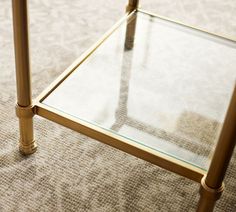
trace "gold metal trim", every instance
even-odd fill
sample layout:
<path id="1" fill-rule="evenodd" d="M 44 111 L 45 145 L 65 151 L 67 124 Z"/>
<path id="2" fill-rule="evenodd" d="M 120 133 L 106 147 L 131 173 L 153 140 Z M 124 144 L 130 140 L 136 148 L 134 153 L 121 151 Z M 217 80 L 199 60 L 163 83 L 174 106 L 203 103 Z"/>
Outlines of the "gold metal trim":
<path id="1" fill-rule="evenodd" d="M 164 16 L 159 15 L 152 12 L 147 11 L 139 8 L 137 8 L 137 12 L 141 12 L 145 14 L 153 16 L 166 21 L 180 25 L 188 28 L 202 32 L 210 35 L 215 36 L 219 38 L 227 40 L 231 42 L 236 42 L 236 38 L 234 38 L 224 35 L 219 34 L 211 32 L 210 32 L 201 28 L 196 27 L 191 25 L 188 25 L 180 21 L 175 20 L 168 18 Z"/>
<path id="2" fill-rule="evenodd" d="M 135 12 L 134 10 L 132 13 L 127 13 L 103 35 L 101 39 L 100 39 L 94 44 L 85 52 L 78 58 L 58 77 L 34 100 L 37 102 L 41 102 L 61 84 L 74 70 L 90 56 L 106 39 L 120 26 L 123 22 L 128 20 Z"/>
<path id="3" fill-rule="evenodd" d="M 31 105 L 27 107 L 23 107 L 17 104 L 16 103 L 15 111 L 16 109 L 16 114 L 18 118 L 31 118 L 35 115 L 34 110 L 34 106 Z"/>
<path id="4" fill-rule="evenodd" d="M 172 20 L 168 18 L 152 13 L 149 12 L 139 8 L 134 10 L 131 13 L 127 12 L 117 23 L 113 25 L 113 27 L 104 34 L 100 40 L 99 40 L 93 45 L 84 53 L 78 58 L 60 75 L 35 99 L 36 101 L 41 102 L 61 84 L 75 69 L 79 67 L 79 65 L 83 63 L 101 44 L 120 26 L 124 21 L 126 21 L 137 12 L 139 12 L 153 16 L 163 20 L 183 26 L 189 28 L 196 30 L 203 33 L 206 33 L 213 36 L 217 37 L 221 39 L 224 39 L 231 42 L 236 43 L 236 40 L 233 39 L 228 37 L 216 34 L 206 31 L 202 29 L 187 25 L 178 21 Z"/>
<path id="5" fill-rule="evenodd" d="M 210 198 L 214 200 L 218 200 L 219 199 L 221 195 L 224 190 L 225 187 L 223 183 L 219 188 L 216 188 L 216 189 L 209 187 L 206 183 L 206 175 L 202 178 L 201 183 L 200 194 L 204 194 L 203 193 L 207 196 L 207 199 Z"/>
<path id="6" fill-rule="evenodd" d="M 81 120 L 75 118 L 66 114 L 49 107 L 41 103 L 49 94 L 55 90 L 58 85 L 59 85 L 83 62 L 108 38 L 120 25 L 124 21 L 131 17 L 137 11 L 151 15 L 174 23 L 188 27 L 222 38 L 235 42 L 233 40 L 211 33 L 207 32 L 203 30 L 192 27 L 154 14 L 138 9 L 129 14 L 128 13 L 120 20 L 96 43 L 86 52 L 79 58 L 63 73 L 46 89 L 39 96 L 36 100 L 36 105 L 37 111 L 35 112 L 39 115 L 49 119 L 70 128 L 80 132 L 103 142 L 108 143 L 102 139 L 105 133 L 106 137 L 107 132 L 102 131 L 93 125 L 86 123 L 81 123 Z M 168 158 L 168 162 L 175 163 L 180 163 L 187 169 L 186 163 L 182 164 L 179 160 L 176 159 L 172 160 L 173 158 L 170 159 L 165 155 L 160 154 L 158 157 L 166 160 L 166 156 Z M 199 175 L 204 176 L 202 175 L 206 172 L 199 168 L 198 172 L 198 176 L 194 175 L 193 177 L 195 181 L 200 182 Z M 111 139 L 117 139 L 122 143 L 124 139 L 122 136 L 118 138 L 113 134 Z M 151 162 L 164 168 L 168 167 L 170 165 L 161 165 L 160 162 L 155 162 L 153 161 Z M 182 174 L 175 170 L 174 172 L 187 177 L 188 178 L 192 179 L 191 175 Z M 113 146 L 115 147 L 127 152 L 124 148 Z M 82 130 L 81 125 L 83 125 L 86 129 Z M 132 150 L 130 154 L 135 155 Z M 173 171 L 170 167 L 166 169 Z M 143 160 L 151 161 L 147 158 Z M 194 167 L 189 164 L 188 165 L 192 168 Z M 97 129 L 93 129 L 94 126 Z M 136 153 L 135 156 L 139 156 Z M 196 166 L 193 170 L 195 171 Z M 109 142 L 108 144 L 112 146 Z M 143 149 L 143 146 L 140 148 Z"/>
<path id="7" fill-rule="evenodd" d="M 206 172 L 203 170 L 192 165 L 179 160 L 160 152 L 154 150 L 123 137 L 118 135 L 114 133 L 79 119 L 56 109 L 41 103 L 37 101 L 35 111 L 37 115 L 41 116 L 52 121 L 76 131 L 109 145 L 130 154 L 140 158 L 157 165 L 163 168 L 188 178 L 199 183 Z"/>

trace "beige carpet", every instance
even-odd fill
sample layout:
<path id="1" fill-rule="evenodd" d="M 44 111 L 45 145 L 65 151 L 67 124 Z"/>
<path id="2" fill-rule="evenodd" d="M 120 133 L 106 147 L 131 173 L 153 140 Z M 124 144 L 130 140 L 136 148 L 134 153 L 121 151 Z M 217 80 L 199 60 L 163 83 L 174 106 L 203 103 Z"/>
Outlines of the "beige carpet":
<path id="1" fill-rule="evenodd" d="M 184 178 L 161 169 L 149 163 L 126 154 L 72 131 L 40 118 L 35 117 L 36 136 L 39 148 L 37 153 L 27 158 L 22 157 L 18 152 L 18 124 L 14 112 L 14 106 L 16 98 L 12 28 L 11 4 L 9 0 L 2 0 L 0 4 L 0 121 L 0 212 L 11 211 L 111 211 L 164 211 L 178 212 L 187 211 L 195 211 L 198 199 L 198 184 Z M 36 96 L 78 56 L 83 52 L 111 26 L 123 13 L 126 1 L 122 0 L 117 1 L 107 0 L 73 0 L 69 1 L 63 0 L 30 0 L 32 71 L 33 95 Z M 227 0 L 223 2 L 219 0 L 198 0 L 193 1 L 185 0 L 142 0 L 142 7 L 158 13 L 211 31 L 236 37 L 236 4 L 234 0 Z M 226 190 L 216 207 L 215 211 L 221 211 L 232 212 L 236 211 L 236 159 L 235 152 L 226 177 Z"/>

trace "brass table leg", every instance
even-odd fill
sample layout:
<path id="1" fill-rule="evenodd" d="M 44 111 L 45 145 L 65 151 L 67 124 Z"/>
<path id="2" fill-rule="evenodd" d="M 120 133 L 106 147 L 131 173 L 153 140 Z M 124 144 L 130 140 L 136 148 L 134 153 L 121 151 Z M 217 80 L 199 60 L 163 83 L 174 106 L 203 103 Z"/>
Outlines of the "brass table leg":
<path id="1" fill-rule="evenodd" d="M 33 115 L 34 115 L 32 103 L 31 90 L 31 84 L 30 61 L 28 28 L 27 0 L 12 0 L 13 14 L 14 38 L 15 50 L 16 72 L 17 94 L 17 98 L 16 113 L 19 119 L 20 135 L 20 152 L 26 155 L 31 154 L 35 152 L 37 147 L 34 140 L 33 129 Z"/>
<path id="2" fill-rule="evenodd" d="M 136 9 L 137 9 L 139 4 L 139 0 L 129 0 L 128 3 L 128 5 L 126 7 L 126 12 L 131 12 Z"/>
<path id="3" fill-rule="evenodd" d="M 229 107 L 226 116 L 220 136 L 213 156 L 207 175 L 202 179 L 200 191 L 200 199 L 197 212 L 209 212 L 213 211 L 215 203 L 220 197 L 223 190 L 223 185 L 222 183 L 234 149 L 236 141 L 236 86 L 235 86 Z"/>
<path id="4" fill-rule="evenodd" d="M 131 50 L 133 48 L 134 42 L 135 33 L 136 25 L 136 13 L 135 16 L 133 20 L 128 23 L 127 21 L 127 25 L 126 30 L 125 43 L 125 50 Z M 129 13 L 138 8 L 139 0 L 129 0 L 128 5 L 126 7 L 126 12 L 128 12 Z"/>

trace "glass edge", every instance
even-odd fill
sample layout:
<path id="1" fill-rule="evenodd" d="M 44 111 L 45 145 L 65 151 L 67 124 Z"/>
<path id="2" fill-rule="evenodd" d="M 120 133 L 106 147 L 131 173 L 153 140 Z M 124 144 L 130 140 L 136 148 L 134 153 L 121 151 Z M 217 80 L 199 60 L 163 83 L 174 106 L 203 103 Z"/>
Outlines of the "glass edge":
<path id="1" fill-rule="evenodd" d="M 189 165 L 200 169 L 205 172 L 207 172 L 207 169 L 204 168 L 195 164 L 193 164 L 187 161 L 177 157 L 167 152 L 159 150 L 160 149 L 155 149 L 151 147 L 146 145 L 139 141 L 128 137 L 120 134 L 116 132 L 113 130 L 103 127 L 97 123 L 92 121 L 91 121 L 81 118 L 78 117 L 68 113 L 60 109 L 54 107 L 45 103 L 40 103 L 59 111 L 63 114 L 65 114 L 87 123 L 95 126 L 99 128 L 112 133 L 116 135 L 117 136 L 124 138 L 132 142 L 138 143 L 138 144 L 146 147 L 147 148 L 155 151 L 166 155 L 170 157 L 174 158 L 179 161 L 180 161 Z M 65 115 L 64 117 L 66 118 Z"/>

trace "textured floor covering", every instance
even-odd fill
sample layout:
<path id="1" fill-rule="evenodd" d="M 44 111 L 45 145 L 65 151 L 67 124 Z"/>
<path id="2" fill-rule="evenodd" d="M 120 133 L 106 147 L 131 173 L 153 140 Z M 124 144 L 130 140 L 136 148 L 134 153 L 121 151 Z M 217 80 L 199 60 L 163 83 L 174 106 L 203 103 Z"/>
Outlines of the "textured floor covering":
<path id="1" fill-rule="evenodd" d="M 18 134 L 17 121 L 14 114 L 15 91 L 14 64 L 12 34 L 11 3 L 7 0 L 1 0 L 0 10 L 0 121 L 0 211 L 117 211 L 194 211 L 198 200 L 198 185 L 191 181 L 161 169 L 153 165 L 107 146 L 40 118 L 35 119 L 36 135 L 39 147 L 38 152 L 29 158 L 24 158 L 19 155 L 17 145 Z M 126 1 L 97 0 L 74 0 L 70 1 L 60 0 L 31 0 L 30 4 L 31 20 L 31 39 L 33 82 L 33 95 L 35 96 L 72 62 L 75 58 L 83 52 L 113 24 L 121 16 Z M 166 16 L 216 32 L 230 35 L 236 38 L 236 5 L 234 0 L 229 0 L 222 2 L 218 0 L 200 1 L 174 1 L 169 0 L 151 1 L 143 0 L 142 6 Z M 226 190 L 215 211 L 221 211 L 232 212 L 236 211 L 236 184 L 235 180 L 236 172 L 236 156 L 235 153 L 226 177 Z"/>

